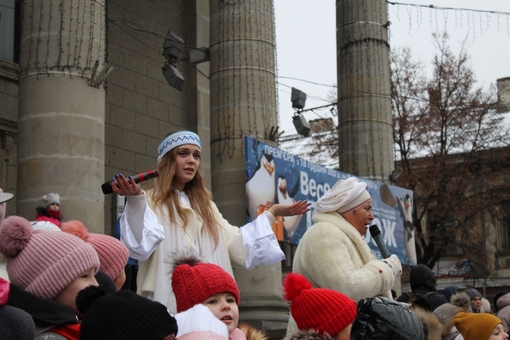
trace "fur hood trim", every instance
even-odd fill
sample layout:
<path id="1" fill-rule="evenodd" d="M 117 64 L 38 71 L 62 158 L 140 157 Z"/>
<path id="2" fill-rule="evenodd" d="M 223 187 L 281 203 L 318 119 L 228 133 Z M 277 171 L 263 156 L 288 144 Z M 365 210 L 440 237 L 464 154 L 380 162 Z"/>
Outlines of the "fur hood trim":
<path id="1" fill-rule="evenodd" d="M 434 314 L 430 312 L 420 308 L 416 308 L 412 306 L 411 311 L 416 314 L 426 327 L 428 332 L 427 340 L 440 340 L 442 339 L 441 335 L 443 327 L 443 325 L 440 321 Z"/>
<path id="2" fill-rule="evenodd" d="M 247 324 L 238 324 L 238 328 L 246 335 L 246 339 L 249 340 L 267 340 L 269 339 L 267 335 L 263 332 Z"/>
<path id="3" fill-rule="evenodd" d="M 322 334 L 324 335 L 320 335 L 317 331 L 313 329 L 308 329 L 310 330 L 302 330 L 298 331 L 287 337 L 283 340 L 333 340 L 333 338 L 327 333 Z"/>

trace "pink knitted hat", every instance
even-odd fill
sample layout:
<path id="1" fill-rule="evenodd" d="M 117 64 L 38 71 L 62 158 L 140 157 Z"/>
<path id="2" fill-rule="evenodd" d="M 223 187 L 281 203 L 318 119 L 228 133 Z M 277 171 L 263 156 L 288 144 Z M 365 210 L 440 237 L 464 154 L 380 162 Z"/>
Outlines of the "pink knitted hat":
<path id="1" fill-rule="evenodd" d="M 16 285 L 40 297 L 48 299 L 53 299 L 76 279 L 91 269 L 97 270 L 99 266 L 99 259 L 93 247 L 74 236 L 66 233 L 46 231 L 34 231 L 29 221 L 19 216 L 11 216 L 4 220 L 0 233 L 0 252 L 6 256 L 7 262 L 7 270 L 11 283 Z"/>
<path id="2" fill-rule="evenodd" d="M 100 270 L 104 272 L 113 280 L 115 280 L 124 268 L 127 262 L 129 256 L 127 248 L 117 239 L 111 236 L 89 232 L 84 224 L 77 220 L 72 220 L 62 224 L 62 231 L 77 236 L 91 245 L 96 251 L 99 257 L 100 265 Z"/>

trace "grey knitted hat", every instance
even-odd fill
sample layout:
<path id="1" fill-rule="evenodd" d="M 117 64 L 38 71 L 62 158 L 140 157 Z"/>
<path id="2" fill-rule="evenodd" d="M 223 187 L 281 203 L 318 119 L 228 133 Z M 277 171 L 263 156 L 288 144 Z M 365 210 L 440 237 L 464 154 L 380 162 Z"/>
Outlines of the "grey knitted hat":
<path id="1" fill-rule="evenodd" d="M 470 298 L 472 300 L 476 297 L 481 297 L 481 296 L 480 292 L 473 288 L 469 288 L 464 291 Z"/>

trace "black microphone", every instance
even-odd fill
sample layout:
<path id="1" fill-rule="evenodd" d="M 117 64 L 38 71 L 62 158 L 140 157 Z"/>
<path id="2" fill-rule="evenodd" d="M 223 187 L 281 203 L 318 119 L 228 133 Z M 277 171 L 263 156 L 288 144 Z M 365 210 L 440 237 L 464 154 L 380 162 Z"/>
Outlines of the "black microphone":
<path id="1" fill-rule="evenodd" d="M 147 180 L 152 179 L 158 176 L 158 174 L 157 170 L 150 170 L 130 176 L 134 179 L 135 183 L 139 183 Z M 109 194 L 113 192 L 112 185 L 112 180 L 111 180 L 107 182 L 106 182 L 101 185 L 101 188 L 104 195 Z"/>
<path id="2" fill-rule="evenodd" d="M 390 257 L 390 254 L 385 243 L 384 242 L 381 232 L 377 225 L 371 225 L 369 229 L 372 237 L 375 241 L 380 251 L 383 258 L 386 258 Z"/>

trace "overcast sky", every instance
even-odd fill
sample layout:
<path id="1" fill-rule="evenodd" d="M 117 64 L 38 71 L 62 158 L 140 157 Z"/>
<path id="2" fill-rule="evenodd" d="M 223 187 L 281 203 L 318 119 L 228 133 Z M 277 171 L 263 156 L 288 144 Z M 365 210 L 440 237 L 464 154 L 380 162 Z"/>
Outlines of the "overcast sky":
<path id="1" fill-rule="evenodd" d="M 275 6 L 279 84 L 279 103 L 280 127 L 285 131 L 285 135 L 296 133 L 292 121 L 293 111 L 290 100 L 290 87 L 295 87 L 308 94 L 305 109 L 328 104 L 328 96 L 336 82 L 336 49 L 335 0 L 274 0 Z M 510 77 L 510 15 L 481 13 L 459 10 L 437 10 L 412 6 L 388 4 L 390 27 L 390 48 L 410 46 L 415 58 L 427 64 L 432 60 L 434 51 L 431 32 L 443 31 L 445 26 L 450 38 L 450 46 L 454 52 L 458 52 L 462 43 L 471 57 L 471 62 L 480 86 L 488 86 L 499 78 Z M 505 12 L 510 13 L 510 0 L 404 0 L 400 3 L 432 5 L 439 7 L 450 7 Z M 328 109 L 305 112 L 305 118 L 309 120 L 330 116 Z M 296 78 L 304 81 L 289 79 Z M 315 85 L 309 82 L 321 84 Z"/>

